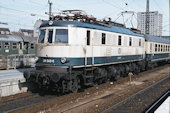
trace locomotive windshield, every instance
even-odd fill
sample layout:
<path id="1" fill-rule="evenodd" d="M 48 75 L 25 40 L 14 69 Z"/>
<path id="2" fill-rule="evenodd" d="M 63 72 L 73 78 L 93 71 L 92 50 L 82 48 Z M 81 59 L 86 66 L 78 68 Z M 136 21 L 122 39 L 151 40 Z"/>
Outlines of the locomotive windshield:
<path id="1" fill-rule="evenodd" d="M 68 43 L 68 30 L 66 29 L 56 29 L 55 42 L 56 43 Z"/>
<path id="2" fill-rule="evenodd" d="M 38 43 L 44 43 L 45 34 L 45 30 L 41 30 L 40 33 L 40 34 L 39 38 Z"/>
<path id="3" fill-rule="evenodd" d="M 48 29 L 47 31 L 44 29 L 40 31 L 40 35 L 39 38 L 38 43 L 44 43 L 45 38 L 46 38 L 47 43 L 68 43 L 68 29 Z M 55 33 L 54 35 L 52 34 Z M 44 36 L 48 36 L 46 37 Z M 47 35 L 46 34 L 47 32 Z"/>

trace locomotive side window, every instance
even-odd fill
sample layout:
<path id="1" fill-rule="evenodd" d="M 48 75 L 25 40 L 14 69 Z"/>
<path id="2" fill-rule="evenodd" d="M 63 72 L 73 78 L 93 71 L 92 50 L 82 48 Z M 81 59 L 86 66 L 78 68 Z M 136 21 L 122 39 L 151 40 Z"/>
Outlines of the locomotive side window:
<path id="1" fill-rule="evenodd" d="M 51 29 L 49 29 L 48 32 L 48 43 L 52 43 L 53 34 L 53 30 Z"/>
<path id="2" fill-rule="evenodd" d="M 121 36 L 118 36 L 118 45 L 121 45 Z"/>
<path id="3" fill-rule="evenodd" d="M 132 46 L 132 37 L 129 37 L 129 46 Z"/>
<path id="4" fill-rule="evenodd" d="M 5 42 L 5 49 L 9 49 L 9 42 Z"/>
<path id="5" fill-rule="evenodd" d="M 88 29 L 87 34 L 87 45 L 90 45 L 90 31 Z"/>
<path id="6" fill-rule="evenodd" d="M 68 30 L 66 29 L 56 29 L 55 42 L 56 43 L 68 43 Z"/>
<path id="7" fill-rule="evenodd" d="M 40 34 L 39 38 L 38 43 L 44 43 L 45 34 L 45 30 L 41 30 L 40 33 Z"/>
<path id="8" fill-rule="evenodd" d="M 13 43 L 12 47 L 13 45 L 13 49 L 17 49 L 17 43 Z"/>
<path id="9" fill-rule="evenodd" d="M 106 40 L 105 42 L 106 38 L 106 34 L 104 33 L 102 33 L 102 44 L 105 44 Z"/>
<path id="10" fill-rule="evenodd" d="M 139 39 L 139 46 L 141 46 L 141 39 Z"/>

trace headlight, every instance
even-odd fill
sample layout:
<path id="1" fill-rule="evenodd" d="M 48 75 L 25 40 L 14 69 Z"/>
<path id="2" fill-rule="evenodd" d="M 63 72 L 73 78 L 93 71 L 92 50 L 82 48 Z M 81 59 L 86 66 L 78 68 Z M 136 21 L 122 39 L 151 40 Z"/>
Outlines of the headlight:
<path id="1" fill-rule="evenodd" d="M 61 63 L 64 64 L 65 63 L 67 59 L 64 57 L 61 58 Z"/>
<path id="2" fill-rule="evenodd" d="M 49 25 L 52 25 L 53 23 L 53 21 L 49 21 Z"/>

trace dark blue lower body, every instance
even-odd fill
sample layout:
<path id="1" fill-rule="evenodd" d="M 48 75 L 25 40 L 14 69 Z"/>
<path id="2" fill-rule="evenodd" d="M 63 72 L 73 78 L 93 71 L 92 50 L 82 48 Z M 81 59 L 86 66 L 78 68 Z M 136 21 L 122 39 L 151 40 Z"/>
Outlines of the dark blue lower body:
<path id="1" fill-rule="evenodd" d="M 149 61 L 153 61 L 164 60 L 169 58 L 169 53 L 161 53 L 159 54 L 148 54 L 146 55 L 146 59 Z"/>
<path id="2" fill-rule="evenodd" d="M 94 57 L 94 64 L 93 64 L 93 60 L 92 57 L 88 57 L 87 59 L 83 57 L 84 58 L 65 58 L 67 59 L 65 63 L 61 63 L 61 58 L 45 57 L 39 57 L 38 62 L 37 60 L 37 64 L 42 65 L 40 64 L 44 65 L 57 66 L 79 66 L 90 65 L 99 65 L 112 64 L 124 62 L 128 62 L 142 60 L 143 58 L 143 56 L 141 55 L 131 55 L 127 56 L 118 56 L 102 57 Z M 45 61 L 49 61 L 49 62 L 47 62 Z M 50 62 L 50 61 L 54 61 L 52 62 Z"/>

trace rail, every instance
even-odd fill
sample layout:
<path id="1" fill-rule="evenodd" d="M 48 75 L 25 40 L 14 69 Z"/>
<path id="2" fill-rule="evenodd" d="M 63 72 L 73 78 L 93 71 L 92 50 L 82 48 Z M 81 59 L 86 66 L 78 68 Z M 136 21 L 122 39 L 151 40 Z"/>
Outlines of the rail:
<path id="1" fill-rule="evenodd" d="M 108 111 L 121 104 L 122 103 L 123 103 L 129 99 L 136 96 L 136 95 L 140 94 L 145 91 L 154 86 L 162 82 L 167 79 L 169 79 L 170 75 L 168 75 L 168 76 L 162 79 L 157 82 L 156 82 L 153 84 L 145 88 L 130 96 L 117 103 L 106 109 L 101 112 L 102 113 L 104 113 Z"/>

